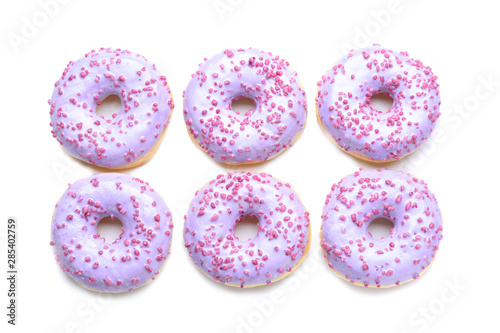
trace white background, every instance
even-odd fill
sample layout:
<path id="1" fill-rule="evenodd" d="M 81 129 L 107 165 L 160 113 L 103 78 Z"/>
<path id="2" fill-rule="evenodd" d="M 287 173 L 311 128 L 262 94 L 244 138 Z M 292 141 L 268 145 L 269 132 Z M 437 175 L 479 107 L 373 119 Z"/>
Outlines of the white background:
<path id="1" fill-rule="evenodd" d="M 0 10 L 2 37 L 0 85 L 1 89 L 0 158 L 2 162 L 0 214 L 0 278 L 1 331 L 38 332 L 172 331 L 193 332 L 275 332 L 307 330 L 397 332 L 485 331 L 496 326 L 498 284 L 499 182 L 497 156 L 500 92 L 500 48 L 498 38 L 500 27 L 493 1 L 382 0 L 370 1 L 253 1 L 249 0 L 163 1 L 68 1 L 44 12 L 42 1 L 3 1 Z M 129 49 L 147 56 L 168 79 L 176 106 L 163 141 L 156 155 L 148 164 L 123 172 L 149 181 L 173 210 L 174 231 L 170 257 L 155 281 L 131 293 L 115 295 L 98 294 L 79 287 L 57 267 L 50 245 L 51 214 L 56 203 L 68 184 L 100 170 L 69 157 L 50 134 L 48 99 L 66 64 L 101 46 Z M 383 291 L 350 285 L 336 276 L 322 260 L 318 237 L 324 200 L 333 183 L 360 168 L 378 168 L 341 152 L 321 130 L 315 117 L 316 81 L 342 56 L 346 47 L 362 47 L 374 42 L 398 51 L 404 50 L 433 69 L 441 86 L 442 115 L 430 140 L 417 153 L 385 167 L 404 170 L 424 179 L 437 197 L 444 216 L 444 238 L 432 268 L 417 281 Z M 216 175 L 234 169 L 265 171 L 293 185 L 310 212 L 312 221 L 312 242 L 309 256 L 300 269 L 282 281 L 269 286 L 245 290 L 220 285 L 203 276 L 192 263 L 183 245 L 183 216 L 196 190 Z M 210 159 L 190 141 L 182 117 L 182 91 L 202 59 L 228 48 L 251 47 L 273 52 L 289 61 L 306 90 L 309 107 L 308 125 L 296 144 L 271 162 L 231 169 Z M 6 221 L 11 215 L 18 220 L 18 327 L 7 326 L 6 241 Z M 36 23 L 35 30 L 26 27 Z"/>

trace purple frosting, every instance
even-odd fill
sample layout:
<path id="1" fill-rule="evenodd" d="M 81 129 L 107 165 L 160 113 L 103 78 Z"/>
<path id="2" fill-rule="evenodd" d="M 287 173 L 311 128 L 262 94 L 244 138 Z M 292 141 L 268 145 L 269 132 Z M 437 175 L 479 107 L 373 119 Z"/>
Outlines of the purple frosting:
<path id="1" fill-rule="evenodd" d="M 345 56 L 324 75 L 318 85 L 318 94 L 316 99 L 318 116 L 323 126 L 338 146 L 348 152 L 361 155 L 370 160 L 381 161 L 399 159 L 412 152 L 422 144 L 429 137 L 440 115 L 440 96 L 436 77 L 430 68 L 423 65 L 421 61 L 410 58 L 406 52 L 395 52 L 374 44 L 374 46 L 358 50 L 354 50 Z M 371 97 L 380 93 L 388 94 L 394 100 L 391 108 L 385 113 L 373 108 L 370 104 Z"/>
<path id="2" fill-rule="evenodd" d="M 125 50 L 101 48 L 97 51 L 92 51 L 79 60 L 70 62 L 55 85 L 52 97 L 49 101 L 52 131 L 53 135 L 69 154 L 88 163 L 109 168 L 118 168 L 130 165 L 142 158 L 157 144 L 165 128 L 174 105 L 165 77 L 158 72 L 154 64 L 150 63 L 142 56 Z M 96 114 L 96 108 L 108 95 L 116 95 L 122 100 L 122 109 L 109 120 Z"/>
<path id="3" fill-rule="evenodd" d="M 307 253 L 309 242 L 309 216 L 298 196 L 290 186 L 265 173 L 242 172 L 218 176 L 198 191 L 192 201 L 185 219 L 184 241 L 192 261 L 207 275 L 218 282 L 231 286 L 250 287 L 270 283 L 287 275 L 300 263 Z M 253 239 L 246 241 L 238 239 L 234 233 L 236 224 L 246 216 L 255 216 L 258 220 L 258 233 Z"/>
<path id="4" fill-rule="evenodd" d="M 184 94 L 184 118 L 190 134 L 203 150 L 218 162 L 235 163 L 247 163 L 263 161 L 272 158 L 293 144 L 294 140 L 305 127 L 307 112 L 306 96 L 297 78 L 297 74 L 291 70 L 285 60 L 271 54 L 254 49 L 227 50 L 208 59 L 203 63 L 192 77 Z M 238 114 L 231 109 L 232 101 L 243 97 L 251 98 L 256 103 L 256 108 L 244 114 Z"/>
<path id="5" fill-rule="evenodd" d="M 386 170 L 365 170 L 361 170 L 344 178 L 339 183 L 332 185 L 332 191 L 327 197 L 322 216 L 323 220 L 321 228 L 321 245 L 326 259 L 333 270 L 348 281 L 368 287 L 387 287 L 397 285 L 418 278 L 431 264 L 437 252 L 442 236 L 442 216 L 436 200 L 423 181 L 401 171 Z M 375 240 L 367 230 L 368 225 L 376 218 L 384 218 L 393 222 L 394 226 L 389 236 Z"/>
<path id="6" fill-rule="evenodd" d="M 128 291 L 139 287 L 151 280 L 157 275 L 169 252 L 173 225 L 171 213 L 162 198 L 146 182 L 123 174 L 113 173 L 102 173 L 78 180 L 65 191 L 58 203 L 54 212 L 52 224 L 52 242 L 57 260 L 62 270 L 82 286 L 97 291 L 114 293 Z M 108 217 L 119 218 L 123 225 L 121 236 L 112 243 L 100 237 L 97 231 L 97 226 L 101 218 Z"/>

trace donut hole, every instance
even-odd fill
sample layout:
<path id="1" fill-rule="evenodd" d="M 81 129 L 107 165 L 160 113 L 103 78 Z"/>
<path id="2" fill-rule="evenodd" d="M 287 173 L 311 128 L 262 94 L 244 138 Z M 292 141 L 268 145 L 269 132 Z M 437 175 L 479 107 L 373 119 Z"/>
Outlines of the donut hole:
<path id="1" fill-rule="evenodd" d="M 387 113 L 392 107 L 394 102 L 393 98 L 386 93 L 382 92 L 379 92 L 370 98 L 370 104 L 372 108 L 382 113 Z"/>
<path id="2" fill-rule="evenodd" d="M 394 230 L 394 223 L 388 219 L 384 218 L 377 218 L 370 222 L 370 223 L 367 228 L 368 233 L 375 239 L 382 239 L 390 235 L 392 230 L 393 228 Z"/>
<path id="3" fill-rule="evenodd" d="M 246 240 L 249 241 L 257 236 L 259 228 L 258 225 L 259 222 L 257 217 L 251 215 L 247 215 L 240 220 L 236 222 L 234 234 L 237 239 L 244 241 Z"/>
<path id="4" fill-rule="evenodd" d="M 110 95 L 101 100 L 97 102 L 96 113 L 99 116 L 105 119 L 112 119 L 116 117 L 121 111 L 122 107 L 122 103 L 121 98 L 117 95 Z"/>
<path id="5" fill-rule="evenodd" d="M 248 116 L 255 110 L 256 106 L 256 105 L 255 101 L 251 98 L 243 96 L 242 96 L 232 100 L 231 105 L 231 110 L 238 115 L 241 115 Z"/>
<path id="6" fill-rule="evenodd" d="M 123 233 L 123 224 L 119 219 L 115 217 L 108 216 L 103 218 L 98 222 L 97 227 L 97 235 L 105 241 L 108 240 L 113 240 L 112 243 L 113 243 L 120 239 Z M 110 243 L 109 241 L 105 243 Z"/>

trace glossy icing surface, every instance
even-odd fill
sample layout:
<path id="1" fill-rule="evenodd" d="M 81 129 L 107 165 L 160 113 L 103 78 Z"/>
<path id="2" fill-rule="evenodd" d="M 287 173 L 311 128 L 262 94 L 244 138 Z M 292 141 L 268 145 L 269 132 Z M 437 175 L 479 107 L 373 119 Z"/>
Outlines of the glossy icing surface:
<path id="1" fill-rule="evenodd" d="M 328 194 L 323 211 L 321 231 L 321 244 L 325 258 L 333 270 L 346 280 L 369 287 L 385 287 L 397 285 L 413 279 L 418 279 L 422 272 L 430 266 L 436 254 L 443 236 L 442 217 L 435 197 L 424 182 L 401 171 L 387 170 L 361 170 L 346 177 L 332 186 L 332 191 Z M 367 231 L 368 225 L 375 219 L 382 217 L 395 223 L 390 235 L 381 239 L 374 239 Z"/>
<path id="2" fill-rule="evenodd" d="M 169 252 L 173 225 L 171 213 L 162 198 L 144 181 L 123 174 L 113 173 L 102 173 L 78 180 L 66 190 L 57 204 L 53 215 L 52 228 L 52 243 L 57 261 L 63 271 L 81 285 L 92 290 L 112 293 L 130 291 L 145 284 L 157 275 Z M 122 233 L 118 239 L 112 242 L 101 238 L 97 231 L 97 225 L 101 219 L 108 216 L 119 219 L 123 223 Z"/>
<path id="3" fill-rule="evenodd" d="M 414 151 L 429 137 L 440 115 L 440 98 L 438 81 L 431 69 L 418 60 L 413 59 L 405 52 L 397 52 L 375 45 L 371 47 L 352 51 L 335 64 L 322 78 L 318 83 L 318 92 L 316 100 L 318 116 L 323 126 L 337 145 L 343 150 L 364 156 L 371 160 L 380 161 L 399 159 Z M 393 98 L 392 106 L 386 113 L 375 109 L 370 104 L 371 98 L 380 93 L 386 94 Z"/>
<path id="4" fill-rule="evenodd" d="M 309 216 L 298 196 L 289 185 L 280 181 L 265 173 L 240 172 L 220 175 L 198 191 L 192 201 L 185 219 L 184 241 L 192 261 L 208 276 L 221 283 L 234 286 L 247 287 L 270 283 L 290 273 L 300 262 L 307 252 L 309 241 Z M 234 233 L 236 224 L 248 215 L 258 218 L 258 233 L 252 240 L 239 240 Z"/>
<path id="5" fill-rule="evenodd" d="M 290 69 L 288 62 L 272 54 L 254 49 L 240 49 L 238 50 L 227 50 L 208 59 L 201 65 L 189 82 L 184 94 L 184 117 L 189 133 L 202 149 L 218 162 L 235 163 L 247 163 L 263 161 L 272 158 L 288 147 L 292 146 L 295 139 L 305 126 L 307 114 L 307 106 L 305 94 L 297 78 L 297 74 Z M 244 114 L 238 114 L 231 109 L 232 101 L 244 97 L 252 98 L 256 105 L 255 110 L 250 110 Z"/>
<path id="6" fill-rule="evenodd" d="M 101 48 L 97 51 L 92 51 L 77 61 L 71 61 L 64 70 L 60 79 L 56 81 L 51 99 L 49 99 L 52 134 L 70 155 L 89 163 L 108 168 L 124 167 L 133 163 L 148 153 L 158 142 L 165 128 L 174 105 L 166 78 L 159 73 L 154 64 L 149 62 L 141 55 L 118 49 Z M 96 114 L 96 107 L 109 95 L 117 95 L 122 102 L 122 110 L 110 119 L 105 118 Z"/>

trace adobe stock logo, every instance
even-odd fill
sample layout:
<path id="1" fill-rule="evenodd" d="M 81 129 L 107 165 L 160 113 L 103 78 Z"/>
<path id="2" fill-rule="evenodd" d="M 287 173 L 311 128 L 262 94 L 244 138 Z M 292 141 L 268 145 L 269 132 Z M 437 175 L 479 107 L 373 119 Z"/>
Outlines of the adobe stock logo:
<path id="1" fill-rule="evenodd" d="M 96 320 L 103 320 L 103 315 L 110 306 L 113 301 L 113 298 L 111 294 L 103 293 L 96 293 L 88 297 L 81 301 L 74 310 L 75 310 L 76 316 L 67 321 L 55 332 L 60 333 L 81 333 L 86 332 L 85 328 Z"/>
<path id="2" fill-rule="evenodd" d="M 49 23 L 51 18 L 55 17 L 58 13 L 61 5 L 67 4 L 70 0 L 41 0 L 37 2 L 39 7 L 35 12 L 30 15 L 21 17 L 21 26 L 19 32 L 13 32 L 11 31 L 7 33 L 7 38 L 16 54 L 18 53 L 21 45 L 25 45 L 39 34 L 40 30 L 44 28 Z"/>
<path id="3" fill-rule="evenodd" d="M 212 4 L 212 5 L 214 9 L 217 13 L 219 17 L 219 18 L 222 22 L 225 18 L 226 13 L 231 12 L 232 12 L 244 1 L 242 0 L 215 0 Z"/>
<path id="4" fill-rule="evenodd" d="M 421 333 L 425 332 L 431 324 L 437 321 L 444 312 L 449 311 L 449 307 L 458 300 L 458 299 L 467 288 L 468 286 L 461 284 L 456 277 L 453 281 L 448 280 L 444 280 L 444 287 L 436 297 L 432 299 L 424 306 L 419 306 L 418 309 L 411 314 L 408 320 L 409 324 L 415 329 L 413 331 Z M 408 333 L 408 331 L 404 331 L 400 333 Z"/>
<path id="5" fill-rule="evenodd" d="M 341 53 L 346 54 L 351 50 L 367 47 L 377 42 L 378 37 L 382 32 L 385 29 L 391 25 L 394 16 L 398 15 L 404 11 L 405 7 L 401 0 L 389 0 L 385 9 L 375 10 L 371 10 L 370 15 L 371 19 L 367 21 L 362 27 L 358 26 L 354 27 L 354 35 L 350 43 L 344 42 L 340 42 Z M 405 2 L 412 1 L 408 0 Z"/>
<path id="6" fill-rule="evenodd" d="M 467 119 L 484 109 L 484 103 L 491 98 L 498 97 L 498 90 L 500 86 L 500 81 L 490 73 L 486 76 L 477 76 L 478 83 L 470 90 L 469 94 L 463 94 L 464 97 L 457 103 L 447 103 L 450 105 L 441 111 L 442 115 L 442 119 L 438 120 L 443 123 L 437 126 L 425 144 L 420 148 L 404 159 L 401 165 L 401 169 L 411 173 L 419 166 L 423 164 L 429 156 L 436 152 L 439 145 L 448 141 L 453 132 L 457 132 L 467 123 Z"/>
<path id="7" fill-rule="evenodd" d="M 231 330 L 231 332 L 242 333 L 256 333 L 262 325 L 278 311 L 281 306 L 286 303 L 288 299 L 305 285 L 306 283 L 322 265 L 323 254 L 318 244 L 316 247 L 310 249 L 308 254 L 304 261 L 297 269 L 297 270 L 288 276 L 280 283 L 279 288 L 271 292 L 265 299 L 257 300 L 253 301 L 253 308 L 242 316 L 238 316 L 236 329 Z"/>

